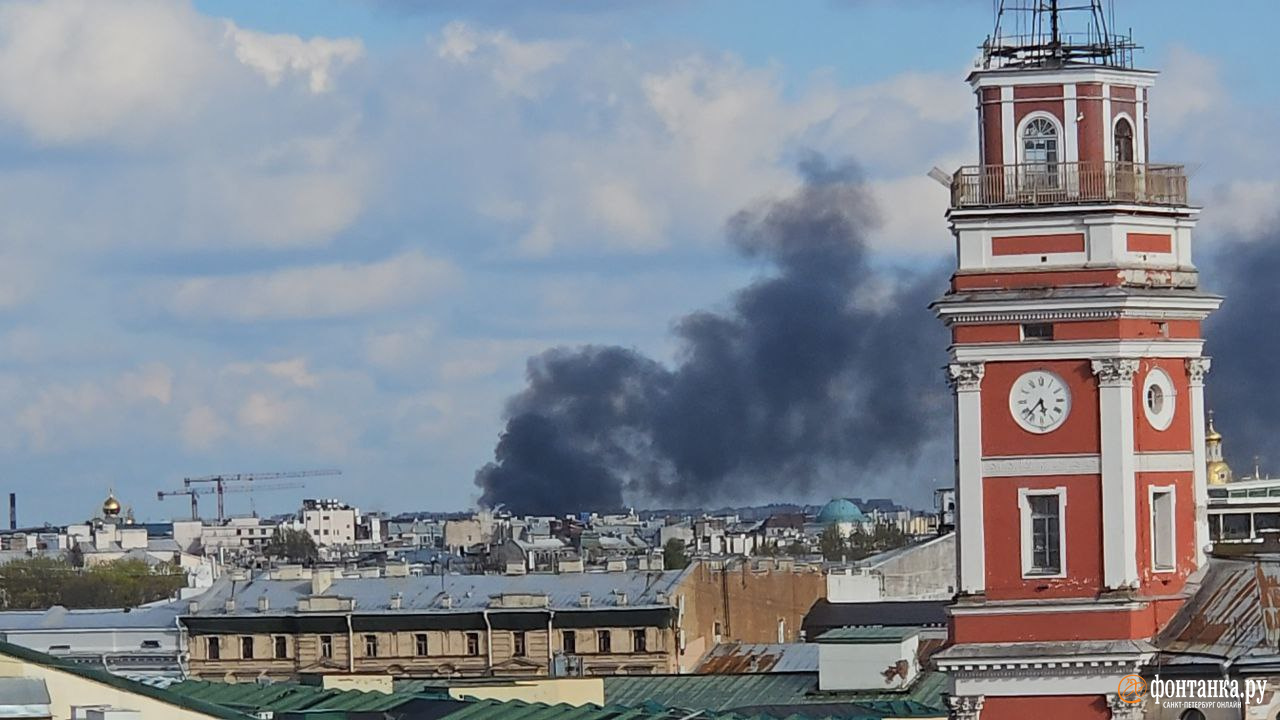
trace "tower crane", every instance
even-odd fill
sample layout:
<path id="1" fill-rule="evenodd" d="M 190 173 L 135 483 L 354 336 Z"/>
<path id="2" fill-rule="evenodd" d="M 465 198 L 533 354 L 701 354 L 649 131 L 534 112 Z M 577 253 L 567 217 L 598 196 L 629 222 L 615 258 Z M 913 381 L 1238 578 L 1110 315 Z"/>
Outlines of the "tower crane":
<path id="1" fill-rule="evenodd" d="M 171 490 L 162 490 L 157 492 L 157 499 L 162 500 L 168 497 L 183 495 L 189 496 L 191 504 L 191 520 L 199 520 L 198 503 L 198 496 L 203 495 L 215 494 L 218 490 L 214 487 L 193 487 Z M 222 493 L 247 493 L 257 491 L 270 491 L 306 487 L 303 482 L 289 482 L 287 483 L 266 483 L 247 486 L 239 486 L 225 487 Z"/>
<path id="2" fill-rule="evenodd" d="M 303 483 L 264 483 L 260 481 L 341 475 L 341 470 L 333 469 L 256 473 L 246 473 L 222 474 L 184 478 L 182 489 L 157 492 L 158 499 L 179 495 L 186 495 L 190 497 L 193 519 L 198 519 L 198 495 L 216 494 L 218 505 L 217 519 L 220 524 L 225 521 L 224 495 L 229 492 L 251 492 L 255 490 L 273 490 L 294 487 L 302 487 Z"/>

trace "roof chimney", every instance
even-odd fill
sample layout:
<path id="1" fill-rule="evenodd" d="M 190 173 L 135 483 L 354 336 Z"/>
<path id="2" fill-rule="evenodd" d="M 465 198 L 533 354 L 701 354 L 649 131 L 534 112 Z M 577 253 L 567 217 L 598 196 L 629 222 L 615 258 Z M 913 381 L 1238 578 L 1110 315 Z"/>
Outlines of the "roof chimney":
<path id="1" fill-rule="evenodd" d="M 234 613 L 236 608 L 236 601 L 232 598 L 228 598 L 224 603 L 224 611 L 229 614 Z"/>
<path id="2" fill-rule="evenodd" d="M 193 615 L 197 614 L 200 609 L 200 603 L 196 600 L 190 600 L 188 603 L 188 614 Z"/>
<path id="3" fill-rule="evenodd" d="M 321 595 L 328 591 L 332 583 L 332 571 L 329 569 L 318 569 L 313 570 L 311 581 L 311 595 Z"/>
<path id="4" fill-rule="evenodd" d="M 263 613 L 267 612 L 269 609 L 269 598 L 265 595 L 260 595 L 257 600 L 257 608 L 258 612 Z"/>
<path id="5" fill-rule="evenodd" d="M 591 602 L 592 598 L 590 593 L 584 592 L 580 594 L 579 601 L 579 606 L 585 608 L 591 607 Z"/>
<path id="6" fill-rule="evenodd" d="M 402 594 L 398 592 L 391 594 L 389 609 L 394 610 L 402 610 Z"/>

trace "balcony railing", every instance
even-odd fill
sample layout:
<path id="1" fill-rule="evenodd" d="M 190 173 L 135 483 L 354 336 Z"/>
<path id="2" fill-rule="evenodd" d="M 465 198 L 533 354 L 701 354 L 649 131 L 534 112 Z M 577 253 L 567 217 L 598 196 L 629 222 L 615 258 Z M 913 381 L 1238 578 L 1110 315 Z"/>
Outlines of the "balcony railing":
<path id="1" fill-rule="evenodd" d="M 1187 205 L 1187 177 L 1183 166 L 1127 163 L 1123 162 L 1075 162 L 1054 164 L 966 166 L 957 171 L 952 179 L 952 208 L 969 208 L 1114 203 L 1180 207 Z"/>

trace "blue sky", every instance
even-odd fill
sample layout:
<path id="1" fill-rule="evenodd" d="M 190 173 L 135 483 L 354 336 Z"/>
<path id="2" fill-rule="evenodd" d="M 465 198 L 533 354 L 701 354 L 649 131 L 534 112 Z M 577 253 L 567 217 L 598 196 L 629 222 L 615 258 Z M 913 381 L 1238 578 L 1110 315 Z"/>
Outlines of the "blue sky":
<path id="1" fill-rule="evenodd" d="M 11 0 L 0 3 L 0 430 L 1 490 L 18 492 L 23 521 L 86 518 L 110 487 L 144 519 L 179 516 L 184 505 L 157 503 L 154 492 L 195 474 L 340 466 L 341 479 L 316 478 L 305 491 L 384 510 L 463 508 L 475 501 L 472 473 L 492 456 L 506 398 L 522 389 L 525 359 L 551 346 L 611 342 L 671 359 L 670 322 L 693 309 L 722 307 L 729 293 L 763 270 L 725 249 L 722 224 L 736 209 L 796 187 L 796 160 L 809 150 L 859 161 L 882 210 L 873 250 L 883 267 L 931 266 L 947 257 L 943 193 L 923 173 L 968 162 L 975 155 L 972 104 L 963 77 L 992 21 L 987 0 L 661 0 L 431 1 L 363 0 Z M 1143 63 L 1165 71 L 1151 116 L 1157 157 L 1197 162 L 1197 192 L 1209 205 L 1203 233 L 1226 242 L 1244 241 L 1273 219 L 1277 79 L 1261 59 L 1280 7 L 1260 0 L 1227 4 L 1131 0 L 1118 13 L 1146 47 Z M 926 502 L 931 481 L 950 467 L 941 446 L 882 477 L 818 488 L 807 498 L 892 492 L 910 477 L 908 499 Z M 292 492 L 255 497 L 259 512 L 290 511 L 297 496 Z M 242 494 L 231 509 L 250 510 Z"/>

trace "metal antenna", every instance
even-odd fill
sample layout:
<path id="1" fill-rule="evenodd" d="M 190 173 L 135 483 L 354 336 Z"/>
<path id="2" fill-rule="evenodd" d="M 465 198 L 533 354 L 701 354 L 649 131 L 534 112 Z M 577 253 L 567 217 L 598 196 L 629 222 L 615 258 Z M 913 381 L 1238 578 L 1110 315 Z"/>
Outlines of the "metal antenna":
<path id="1" fill-rule="evenodd" d="M 1073 0 L 1037 0 L 1000 0 L 996 9 L 995 29 L 982 46 L 985 69 L 1008 67 L 1058 67 L 1083 64 L 1130 68 L 1136 47 L 1131 37 L 1114 34 L 1114 0 Z"/>

